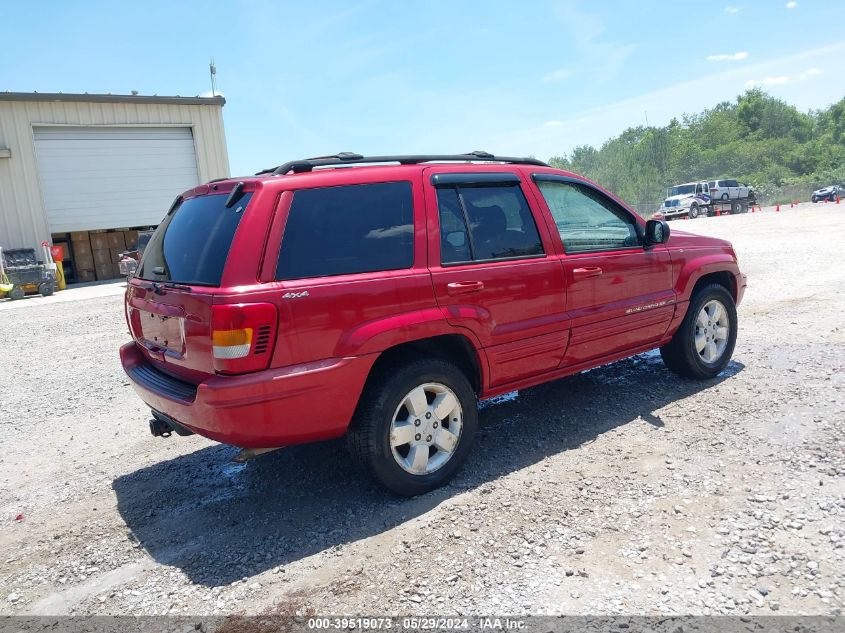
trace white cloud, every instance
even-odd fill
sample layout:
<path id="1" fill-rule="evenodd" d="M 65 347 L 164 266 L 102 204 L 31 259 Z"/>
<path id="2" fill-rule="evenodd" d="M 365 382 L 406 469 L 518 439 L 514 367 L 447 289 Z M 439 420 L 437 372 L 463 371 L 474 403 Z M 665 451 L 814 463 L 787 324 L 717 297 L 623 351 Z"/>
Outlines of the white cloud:
<path id="1" fill-rule="evenodd" d="M 572 76 L 575 72 L 570 68 L 560 68 L 552 71 L 543 77 L 543 83 L 556 83 L 568 78 Z"/>
<path id="2" fill-rule="evenodd" d="M 798 3 L 793 0 L 791 0 L 785 4 L 785 8 L 788 9 L 793 9 L 797 7 Z"/>
<path id="3" fill-rule="evenodd" d="M 749 80 L 744 83 L 747 88 L 752 88 L 758 86 L 765 86 L 782 85 L 787 83 L 791 80 L 789 76 L 775 76 L 771 77 L 767 77 L 761 80 Z"/>
<path id="4" fill-rule="evenodd" d="M 734 6 L 726 6 L 724 10 L 725 12 L 730 14 L 734 14 L 738 13 L 740 9 L 738 7 Z"/>
<path id="5" fill-rule="evenodd" d="M 558 120 L 549 120 L 551 121 L 546 121 L 543 125 L 546 127 L 557 127 L 562 125 L 562 122 Z"/>
<path id="6" fill-rule="evenodd" d="M 795 79 L 802 81 L 822 74 L 822 71 L 816 67 L 812 67 L 796 75 L 792 76 L 783 75 L 767 77 L 761 80 L 749 80 L 745 82 L 745 88 L 753 88 L 757 86 L 766 86 L 783 85 Z"/>
<path id="7" fill-rule="evenodd" d="M 199 97 L 204 98 L 210 98 L 214 96 L 218 96 L 225 97 L 224 93 L 218 90 L 216 90 L 213 95 L 211 91 L 207 91 L 200 94 Z"/>
<path id="8" fill-rule="evenodd" d="M 721 54 L 711 55 L 706 58 L 709 61 L 715 61 L 719 62 L 724 61 L 738 61 L 743 60 L 748 58 L 748 53 L 745 51 L 739 51 L 733 54 Z"/>

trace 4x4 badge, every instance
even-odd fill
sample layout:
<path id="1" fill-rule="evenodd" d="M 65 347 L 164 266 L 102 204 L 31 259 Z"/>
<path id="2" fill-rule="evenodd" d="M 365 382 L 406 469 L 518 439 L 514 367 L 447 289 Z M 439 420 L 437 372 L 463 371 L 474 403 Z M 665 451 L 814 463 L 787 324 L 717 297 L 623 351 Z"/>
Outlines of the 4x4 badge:
<path id="1" fill-rule="evenodd" d="M 300 292 L 290 292 L 286 293 L 281 297 L 284 299 L 293 299 L 306 297 L 310 296 L 308 290 Z"/>

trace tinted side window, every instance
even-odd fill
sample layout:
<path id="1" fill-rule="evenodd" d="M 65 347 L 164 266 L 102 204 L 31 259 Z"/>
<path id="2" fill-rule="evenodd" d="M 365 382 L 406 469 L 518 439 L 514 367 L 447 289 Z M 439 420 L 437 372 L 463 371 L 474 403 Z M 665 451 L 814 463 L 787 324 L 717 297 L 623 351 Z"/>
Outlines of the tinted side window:
<path id="1" fill-rule="evenodd" d="M 472 258 L 466 224 L 456 188 L 440 188 L 438 192 L 438 201 L 440 225 L 441 251 L 441 263 L 469 262 Z"/>
<path id="2" fill-rule="evenodd" d="M 481 186 L 466 185 L 458 187 L 438 188 L 441 231 L 441 263 L 449 263 L 535 256 L 544 254 L 538 231 L 530 209 L 520 187 L 507 185 Z"/>
<path id="3" fill-rule="evenodd" d="M 549 207 L 561 237 L 566 253 L 572 253 L 635 247 L 642 245 L 632 217 L 593 189 L 576 183 L 552 181 L 538 181 L 537 184 Z"/>
<path id="4" fill-rule="evenodd" d="M 735 180 L 725 180 L 724 182 L 724 186 L 729 187 L 735 187 L 739 186 L 737 181 Z"/>
<path id="5" fill-rule="evenodd" d="M 413 262 L 413 207 L 410 182 L 397 182 L 307 189 L 295 191 L 288 216 L 276 270 L 277 279 L 283 280 L 409 268 Z"/>

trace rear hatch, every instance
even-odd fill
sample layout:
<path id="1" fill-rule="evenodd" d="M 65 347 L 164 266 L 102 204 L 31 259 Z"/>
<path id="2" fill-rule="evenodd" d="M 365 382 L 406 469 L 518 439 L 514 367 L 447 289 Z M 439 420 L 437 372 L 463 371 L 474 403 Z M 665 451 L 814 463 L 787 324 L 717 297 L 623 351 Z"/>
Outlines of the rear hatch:
<path id="1" fill-rule="evenodd" d="M 186 381 L 198 383 L 216 371 L 213 335 L 215 313 L 213 305 L 215 291 L 219 288 L 227 258 L 236 232 L 247 209 L 253 193 L 242 193 L 237 185 L 232 191 L 178 199 L 149 240 L 135 274 L 128 287 L 126 299 L 127 318 L 132 336 L 148 358 L 158 369 Z"/>

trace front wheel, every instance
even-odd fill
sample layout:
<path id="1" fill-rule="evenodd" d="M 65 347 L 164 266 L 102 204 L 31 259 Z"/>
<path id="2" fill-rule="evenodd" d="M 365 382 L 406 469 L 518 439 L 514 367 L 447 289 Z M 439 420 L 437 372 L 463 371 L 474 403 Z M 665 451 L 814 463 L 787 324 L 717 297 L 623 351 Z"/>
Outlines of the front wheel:
<path id="1" fill-rule="evenodd" d="M 713 284 L 702 288 L 693 295 L 684 319 L 671 341 L 660 349 L 662 358 L 667 368 L 680 375 L 691 378 L 704 379 L 713 378 L 725 369 L 731 358 L 736 342 L 738 320 L 734 300 L 729 291 L 723 285 Z"/>
<path id="2" fill-rule="evenodd" d="M 697 205 L 694 204 L 690 207 L 689 214 L 690 219 L 694 219 L 698 217 L 699 213 L 699 209 Z"/>
<path id="3" fill-rule="evenodd" d="M 814 204 L 818 202 L 818 200 L 816 196 L 812 196 L 811 200 Z"/>
<path id="4" fill-rule="evenodd" d="M 470 451 L 477 425 L 477 411 L 476 396 L 466 376 L 453 364 L 437 358 L 427 358 L 388 368 L 372 377 L 362 396 L 348 435 L 348 443 L 353 459 L 380 483 L 397 494 L 414 497 L 446 484 L 462 465 Z"/>

